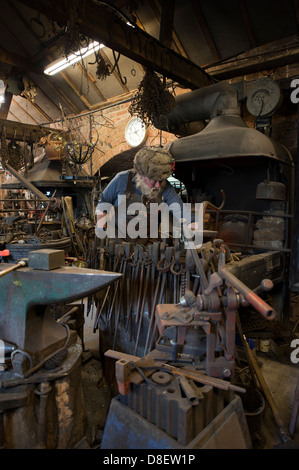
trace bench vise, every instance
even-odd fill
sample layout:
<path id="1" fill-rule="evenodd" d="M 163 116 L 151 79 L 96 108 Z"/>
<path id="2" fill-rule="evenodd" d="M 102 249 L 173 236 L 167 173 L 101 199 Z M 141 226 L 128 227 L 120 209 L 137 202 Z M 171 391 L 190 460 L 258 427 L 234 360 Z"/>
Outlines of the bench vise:
<path id="1" fill-rule="evenodd" d="M 52 304 L 71 302 L 85 297 L 108 286 L 119 278 L 122 274 L 92 269 L 65 266 L 64 250 L 51 250 L 45 249 L 30 252 L 27 259 L 22 260 L 14 265 L 6 264 L 0 264 L 0 286 L 1 290 L 0 303 L 0 339 L 4 343 L 13 345 L 14 349 L 11 361 L 14 374 L 22 377 L 26 376 L 48 357 L 56 351 L 67 346 L 69 335 L 66 326 L 57 322 L 51 309 Z"/>

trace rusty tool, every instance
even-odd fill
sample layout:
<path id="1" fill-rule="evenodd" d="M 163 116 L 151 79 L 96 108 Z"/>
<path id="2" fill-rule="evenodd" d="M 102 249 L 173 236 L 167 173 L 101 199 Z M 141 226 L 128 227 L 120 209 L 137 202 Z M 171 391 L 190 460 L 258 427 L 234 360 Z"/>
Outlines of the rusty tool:
<path id="1" fill-rule="evenodd" d="M 140 280 L 139 275 L 139 271 L 140 263 L 142 262 L 143 258 L 143 249 L 142 245 L 135 245 L 133 258 L 130 264 L 133 269 L 132 275 L 131 280 L 132 278 L 132 289 L 130 297 L 130 303 L 127 312 L 127 316 L 126 329 L 127 331 L 129 327 L 132 328 L 132 319 L 134 302 L 136 290 L 139 283 L 137 282 Z"/>
<path id="2" fill-rule="evenodd" d="M 152 329 L 154 324 L 155 318 L 155 310 L 157 302 L 158 295 L 160 287 L 161 273 L 159 270 L 158 278 L 156 283 L 156 287 L 153 300 L 151 312 L 149 328 L 148 328 L 145 346 L 144 351 L 144 355 L 147 352 L 150 341 L 150 337 Z"/>
<path id="3" fill-rule="evenodd" d="M 143 265 L 142 268 L 143 272 L 146 266 L 146 273 L 145 284 L 143 293 L 142 304 L 140 310 L 139 309 L 140 297 L 139 297 L 137 310 L 136 319 L 136 323 L 137 321 L 137 315 L 139 314 L 138 330 L 137 333 L 135 344 L 134 354 L 138 353 L 137 352 L 141 330 L 142 323 L 144 310 L 145 306 L 146 297 L 148 289 L 149 284 L 150 268 L 151 260 L 148 260 L 147 253 L 144 253 L 144 257 L 142 265 Z M 140 296 L 141 294 L 141 288 L 140 290 Z"/>
<path id="4" fill-rule="evenodd" d="M 295 431 L 295 428 L 298 416 L 299 408 L 299 377 L 298 379 L 297 386 L 296 386 L 294 402 L 292 409 L 291 418 L 289 428 L 290 435 L 293 436 Z"/>
<path id="5" fill-rule="evenodd" d="M 208 280 L 204 271 L 204 269 L 200 259 L 198 255 L 198 253 L 194 243 L 192 240 L 193 237 L 192 232 L 188 227 L 185 218 L 181 220 L 183 226 L 183 230 L 186 238 L 190 246 L 191 247 L 187 249 L 190 250 L 199 276 L 202 283 L 203 288 L 206 289 L 208 286 Z"/>
<path id="6" fill-rule="evenodd" d="M 216 378 L 205 375 L 196 371 L 184 368 L 180 369 L 172 366 L 164 362 L 159 363 L 147 357 L 142 358 L 135 356 L 112 350 L 108 350 L 105 352 L 105 356 L 110 357 L 117 360 L 122 359 L 131 363 L 131 366 L 141 369 L 149 370 L 150 369 L 162 369 L 175 375 L 182 377 L 207 385 L 224 390 L 232 390 L 240 393 L 244 393 L 247 391 L 244 388 L 230 383 L 230 382 Z"/>
<path id="7" fill-rule="evenodd" d="M 113 309 L 117 295 L 119 289 L 119 285 L 120 281 L 119 278 L 115 283 L 114 287 L 114 291 L 112 299 L 110 306 L 108 317 L 108 321 L 110 321 L 112 313 L 113 313 Z M 121 246 L 117 245 L 115 246 L 116 252 L 116 260 L 113 272 L 116 272 L 118 264 L 120 263 L 121 264 L 120 268 L 120 272 L 122 271 L 123 261 L 122 251 Z"/>
<path id="8" fill-rule="evenodd" d="M 9 267 L 4 270 L 0 271 L 0 277 L 2 277 L 15 270 L 19 268 L 27 266 L 27 260 L 23 259 L 16 263 L 16 264 Z"/>
<path id="9" fill-rule="evenodd" d="M 105 296 L 101 305 L 100 306 L 100 301 L 99 303 L 97 311 L 96 317 L 93 329 L 94 334 L 95 333 L 98 327 L 99 322 L 108 297 L 110 291 L 110 287 L 112 286 L 109 285 L 106 290 L 105 295 Z"/>
<path id="10" fill-rule="evenodd" d="M 246 301 L 250 303 L 262 316 L 268 320 L 272 320 L 276 317 L 276 313 L 274 309 L 262 299 L 252 290 L 249 288 L 230 272 L 225 266 L 225 252 L 221 252 L 219 256 L 219 260 L 218 271 L 219 275 L 227 282 L 240 292 Z"/>
<path id="11" fill-rule="evenodd" d="M 245 393 L 246 391 L 244 388 L 230 383 L 230 382 L 213 377 L 208 376 L 195 371 L 183 368 L 184 369 L 177 368 L 165 363 L 161 363 L 160 366 L 171 372 L 175 375 L 182 376 L 197 382 L 207 385 L 225 390 L 232 390 L 241 393 Z"/>
<path id="12" fill-rule="evenodd" d="M 195 392 L 193 388 L 186 377 L 184 376 L 180 376 L 179 379 L 180 385 L 190 405 L 194 406 L 198 405 L 199 401 L 198 395 Z"/>
<path id="13" fill-rule="evenodd" d="M 51 205 L 52 201 L 53 201 L 57 190 L 55 190 L 53 194 L 53 195 L 48 203 L 46 208 L 43 214 L 36 231 L 36 232 L 37 237 L 40 231 L 44 220 Z"/>
<path id="14" fill-rule="evenodd" d="M 148 329 L 146 341 L 144 350 L 144 354 L 146 354 L 147 350 L 151 348 L 151 345 L 153 340 L 156 327 L 155 317 L 155 313 L 156 305 L 162 301 L 162 298 L 166 284 L 166 275 L 169 270 L 173 262 L 173 257 L 170 256 L 171 251 L 168 251 L 166 255 L 157 263 L 158 277 L 156 285 L 152 307 L 149 327 Z M 161 289 L 159 288 L 161 283 Z M 159 300 L 157 299 L 159 294 Z M 161 281 L 161 276 L 162 278 L 162 284 Z M 151 334 L 152 336 L 150 340 Z"/>
<path id="15" fill-rule="evenodd" d="M 115 317 L 115 327 L 113 345 L 113 349 L 114 349 L 116 345 L 116 341 L 117 337 L 119 320 L 122 308 L 123 291 L 124 291 L 125 276 L 127 265 L 127 258 L 123 255 L 125 254 L 124 249 L 124 247 L 121 247 L 120 253 L 121 259 L 122 257 L 120 271 L 122 275 L 122 279 L 120 281 L 120 290 L 118 298 L 118 306 L 117 311 Z"/>

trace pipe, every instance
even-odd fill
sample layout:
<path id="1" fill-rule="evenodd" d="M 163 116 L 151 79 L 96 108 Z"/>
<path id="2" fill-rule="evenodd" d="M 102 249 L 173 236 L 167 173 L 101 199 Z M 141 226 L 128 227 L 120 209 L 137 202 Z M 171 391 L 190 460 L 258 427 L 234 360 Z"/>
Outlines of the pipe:
<path id="1" fill-rule="evenodd" d="M 225 253 L 220 253 L 219 258 L 218 275 L 219 273 L 220 277 L 230 284 L 242 294 L 245 300 L 251 304 L 264 318 L 268 320 L 272 320 L 276 317 L 276 313 L 274 309 L 262 299 L 253 291 L 249 288 L 236 277 L 231 273 L 229 272 L 225 266 Z"/>
<path id="2" fill-rule="evenodd" d="M 168 122 L 168 131 L 170 132 L 177 133 L 188 123 L 201 121 L 207 119 L 211 119 L 219 115 L 227 114 L 240 116 L 240 106 L 238 102 L 238 97 L 237 90 L 227 82 L 224 81 L 180 95 L 175 98 L 175 106 L 171 113 L 167 116 Z M 159 127 L 155 122 L 155 126 L 159 128 Z"/>

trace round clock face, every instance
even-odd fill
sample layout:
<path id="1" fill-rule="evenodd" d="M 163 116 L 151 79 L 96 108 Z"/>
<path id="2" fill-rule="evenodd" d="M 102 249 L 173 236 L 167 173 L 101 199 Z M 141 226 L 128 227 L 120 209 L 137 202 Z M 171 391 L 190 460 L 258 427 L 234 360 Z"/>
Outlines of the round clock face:
<path id="1" fill-rule="evenodd" d="M 128 144 L 132 147 L 136 147 L 140 145 L 146 140 L 147 134 L 147 128 L 145 124 L 140 118 L 136 117 L 133 117 L 128 123 L 125 130 L 125 138 Z"/>

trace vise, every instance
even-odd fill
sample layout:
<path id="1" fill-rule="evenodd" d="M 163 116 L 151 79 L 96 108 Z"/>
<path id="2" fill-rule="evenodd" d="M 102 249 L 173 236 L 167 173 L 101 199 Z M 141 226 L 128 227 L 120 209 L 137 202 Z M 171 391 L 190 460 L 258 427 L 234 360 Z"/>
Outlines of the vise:
<path id="1" fill-rule="evenodd" d="M 0 338 L 4 343 L 12 345 L 13 351 L 11 355 L 11 361 L 14 374 L 22 377 L 27 376 L 57 350 L 66 346 L 69 339 L 65 326 L 57 322 L 50 307 L 51 305 L 78 300 L 108 286 L 119 278 L 122 274 L 104 271 L 66 266 L 65 263 L 63 250 L 44 249 L 29 252 L 28 259 L 21 260 L 14 265 L 6 264 L 0 264 L 0 285 L 1 289 L 0 304 Z"/>

